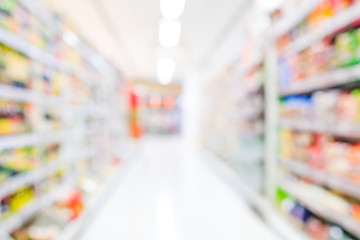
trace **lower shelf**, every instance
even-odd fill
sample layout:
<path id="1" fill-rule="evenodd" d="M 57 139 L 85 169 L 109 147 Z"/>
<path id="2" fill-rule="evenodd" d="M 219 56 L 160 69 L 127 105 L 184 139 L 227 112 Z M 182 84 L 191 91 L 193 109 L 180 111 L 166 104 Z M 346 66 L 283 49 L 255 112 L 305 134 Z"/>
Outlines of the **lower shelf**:
<path id="1" fill-rule="evenodd" d="M 299 176 L 313 181 L 318 184 L 340 192 L 358 199 L 360 199 L 360 186 L 343 177 L 328 173 L 324 171 L 311 168 L 305 164 L 295 160 L 281 160 L 281 165 L 295 174 Z"/>
<path id="2" fill-rule="evenodd" d="M 337 212 L 312 199 L 310 198 L 308 193 L 306 189 L 304 189 L 301 185 L 294 182 L 287 181 L 282 180 L 279 185 L 282 189 L 298 200 L 302 205 L 317 215 L 331 222 L 340 226 L 347 231 L 360 239 L 360 223 L 354 219 L 346 215 Z"/>
<path id="3" fill-rule="evenodd" d="M 82 214 L 80 218 L 68 224 L 64 229 L 61 235 L 58 240 L 67 240 L 78 239 L 84 229 L 91 223 L 92 217 L 96 212 L 100 210 L 101 206 L 103 206 L 105 201 L 108 199 L 113 189 L 117 187 L 120 181 L 119 180 L 123 178 L 134 163 L 134 162 L 130 163 L 126 163 L 117 170 L 115 172 L 103 185 L 103 186 L 97 193 L 97 194 L 90 199 L 87 204 L 85 212 Z"/>
<path id="4" fill-rule="evenodd" d="M 234 188 L 245 200 L 259 212 L 266 223 L 279 235 L 285 239 L 298 240 L 310 240 L 310 238 L 303 232 L 290 224 L 289 223 L 286 218 L 281 215 L 270 201 L 260 193 L 254 190 L 239 177 L 231 168 L 218 158 L 214 155 L 208 151 L 204 150 L 205 159 L 208 159 L 207 163 L 210 168 L 217 173 Z"/>
<path id="5" fill-rule="evenodd" d="M 58 199 L 58 198 L 62 193 L 65 186 L 67 186 L 67 182 L 65 182 L 48 193 L 39 198 L 37 198 L 30 203 L 26 206 L 17 214 L 4 221 L 1 222 L 0 232 L 7 233 L 11 232 L 20 227 L 33 216 L 38 212 L 43 209 L 50 205 L 55 201 Z"/>

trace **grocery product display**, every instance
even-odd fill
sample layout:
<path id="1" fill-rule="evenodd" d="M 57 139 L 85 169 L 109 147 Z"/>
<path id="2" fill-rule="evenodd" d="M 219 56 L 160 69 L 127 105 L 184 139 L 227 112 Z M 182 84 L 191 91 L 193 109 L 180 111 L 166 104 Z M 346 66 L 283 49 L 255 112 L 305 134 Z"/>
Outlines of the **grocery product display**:
<path id="1" fill-rule="evenodd" d="M 359 129 L 360 45 L 359 33 L 360 25 L 360 2 L 351 0 L 338 0 L 300 1 L 285 1 L 269 14 L 269 27 L 255 40 L 249 38 L 240 59 L 223 72 L 218 79 L 208 84 L 207 101 L 211 101 L 211 107 L 205 110 L 205 120 L 214 116 L 211 121 L 207 120 L 203 132 L 206 147 L 235 168 L 240 163 L 245 162 L 254 152 L 263 164 L 260 181 L 261 192 L 252 184 L 250 197 L 253 206 L 268 220 L 267 204 L 274 208 L 285 222 L 281 227 L 275 226 L 286 239 L 310 239 L 320 240 L 341 239 L 360 239 L 358 211 L 360 198 L 359 165 L 359 151 L 360 133 Z M 257 175 L 241 164 L 236 177 L 246 185 L 250 185 L 248 180 Z M 294 235 L 288 235 L 279 229 L 289 227 Z M 263 53 L 256 56 L 255 51 Z M 255 144 L 254 139 L 261 140 Z"/>
<path id="2" fill-rule="evenodd" d="M 292 223 L 297 225 L 304 229 L 304 230 L 311 238 L 316 239 L 338 239 L 347 240 L 356 239 L 356 238 L 344 230 L 338 225 L 331 223 L 324 219 L 320 218 L 315 209 L 309 208 L 307 204 L 312 205 L 311 201 L 306 203 L 299 202 L 292 196 L 282 189 L 276 189 L 276 202 L 278 205 L 280 211 L 284 212 Z M 318 190 L 322 191 L 323 196 L 321 196 L 322 200 L 316 199 L 314 200 L 322 203 L 326 202 L 328 205 L 328 200 L 332 200 L 334 205 L 339 204 L 339 209 L 342 207 L 349 207 L 354 209 L 353 214 L 357 215 L 357 211 L 355 206 L 347 206 L 346 203 L 335 197 L 315 187 L 307 186 L 306 192 L 310 190 L 309 195 L 319 193 L 313 193 Z M 331 207 L 330 210 L 326 208 L 327 214 L 331 213 Z M 346 208 L 345 212 L 345 216 L 349 213 Z M 339 215 L 336 217 L 340 217 Z"/>
<path id="3" fill-rule="evenodd" d="M 145 105 L 143 113 L 145 121 L 144 120 L 145 128 L 147 133 L 175 134 L 180 132 L 181 119 L 180 100 L 179 96 L 174 96 L 158 95 L 156 94 L 148 96 L 145 100 Z"/>
<path id="4" fill-rule="evenodd" d="M 139 138 L 142 134 L 143 131 L 141 125 L 140 127 L 139 118 L 139 111 L 140 99 L 141 99 L 135 91 L 133 88 L 129 90 L 129 100 L 128 98 L 129 106 L 129 110 L 130 114 L 129 125 L 130 131 L 133 137 Z"/>
<path id="5" fill-rule="evenodd" d="M 72 239 L 77 232 L 81 223 L 86 220 L 86 215 L 98 204 L 110 183 L 114 181 L 124 167 L 127 128 L 126 121 L 126 95 L 125 86 L 115 68 L 105 61 L 106 68 L 102 68 L 89 61 L 90 57 L 103 58 L 94 51 L 83 41 L 81 49 L 64 42 L 63 34 L 71 30 L 36 1 L 5 0 L 0 2 L 0 152 L 0 232 L 16 240 L 29 239 Z"/>
<path id="6" fill-rule="evenodd" d="M 259 63 L 246 69 L 233 79 L 226 75 L 222 77 L 208 90 L 207 94 L 211 101 L 204 117 L 208 121 L 203 125 L 206 126 L 205 145 L 223 160 L 229 164 L 244 180 L 248 184 L 259 192 L 263 192 L 264 188 L 264 132 L 264 92 L 263 65 Z M 243 89 L 241 93 L 235 90 L 240 88 Z M 210 116 L 221 116 L 216 119 Z"/>
<path id="7" fill-rule="evenodd" d="M 139 36 L 133 35 L 141 24 L 137 22 L 134 26 L 118 25 L 114 20 L 111 3 L 102 3 L 89 11 L 100 25 L 83 29 L 84 39 L 75 26 L 86 26 L 84 15 L 74 17 L 74 12 L 62 15 L 54 9 L 65 12 L 71 3 L 61 5 L 62 1 L 18 0 L 0 0 L 0 239 L 23 240 L 59 240 L 80 239 L 79 235 L 118 184 L 120 177 L 129 164 L 128 155 L 144 135 L 149 134 L 146 140 L 163 138 L 155 135 L 184 135 L 185 156 L 197 153 L 200 144 L 212 154 L 206 154 L 219 161 L 214 169 L 225 172 L 240 184 L 233 184 L 257 215 L 285 239 L 298 240 L 360 240 L 360 0 L 305 0 L 265 1 L 245 1 L 229 24 L 216 34 L 213 45 L 209 35 L 199 39 L 189 26 L 194 19 L 180 13 L 190 5 L 181 2 L 181 12 L 175 16 L 165 16 L 165 2 L 160 2 L 163 19 L 159 19 L 159 34 L 141 34 L 159 37 L 159 46 L 147 43 L 142 46 Z M 155 167 L 157 184 L 149 189 L 157 194 L 157 186 L 168 176 Z M 209 39 L 211 53 L 207 53 L 193 43 Z M 164 30 L 174 30 L 174 42 L 164 43 Z M 168 156 L 165 150 L 157 155 L 159 164 Z M 175 165 L 181 176 L 187 170 Z M 168 183 L 159 192 L 176 185 Z M 269 9 L 258 8 L 267 1 Z M 98 31 L 102 38 L 90 37 Z M 119 66 L 128 67 L 128 71 L 120 71 Z M 153 76 L 156 62 L 157 78 Z M 105 44 L 95 44 L 94 38 Z M 65 17 L 74 21 L 74 27 Z M 181 33 L 194 35 L 182 37 Z M 160 196 L 159 207 L 163 203 Z"/>
<path id="8" fill-rule="evenodd" d="M 276 46 L 278 54 L 278 79 L 279 89 L 277 105 L 279 110 L 278 157 L 279 178 L 276 182 L 276 202 L 283 213 L 294 221 L 294 226 L 300 226 L 311 239 L 360 239 L 358 212 L 359 194 L 358 149 L 359 145 L 358 122 L 359 110 L 358 89 L 359 42 L 358 36 L 360 15 L 357 10 L 359 6 L 359 1 L 329 1 L 325 0 L 318 3 L 312 10 L 305 14 L 303 19 L 282 35 L 276 42 Z M 324 29 L 317 32 L 318 28 Z"/>

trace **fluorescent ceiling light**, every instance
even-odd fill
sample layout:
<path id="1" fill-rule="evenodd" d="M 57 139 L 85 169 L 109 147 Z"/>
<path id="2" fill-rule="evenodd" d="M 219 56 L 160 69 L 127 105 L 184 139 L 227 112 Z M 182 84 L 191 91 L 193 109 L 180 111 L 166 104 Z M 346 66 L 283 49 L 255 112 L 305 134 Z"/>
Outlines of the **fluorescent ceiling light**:
<path id="1" fill-rule="evenodd" d="M 159 26 L 159 40 L 160 44 L 164 47 L 173 47 L 177 46 L 180 40 L 181 30 L 181 24 L 179 21 L 173 20 L 161 20 Z"/>
<path id="2" fill-rule="evenodd" d="M 256 9 L 262 12 L 271 12 L 275 10 L 280 7 L 284 0 L 256 0 L 255 5 Z"/>
<path id="3" fill-rule="evenodd" d="M 165 85 L 169 84 L 172 80 L 175 71 L 175 67 L 176 65 L 173 59 L 166 57 L 160 59 L 157 66 L 157 75 L 159 83 Z"/>
<path id="4" fill-rule="evenodd" d="M 162 14 L 164 18 L 169 19 L 173 19 L 173 20 L 177 19 L 182 15 L 185 5 L 185 0 L 160 0 L 160 9 Z"/>

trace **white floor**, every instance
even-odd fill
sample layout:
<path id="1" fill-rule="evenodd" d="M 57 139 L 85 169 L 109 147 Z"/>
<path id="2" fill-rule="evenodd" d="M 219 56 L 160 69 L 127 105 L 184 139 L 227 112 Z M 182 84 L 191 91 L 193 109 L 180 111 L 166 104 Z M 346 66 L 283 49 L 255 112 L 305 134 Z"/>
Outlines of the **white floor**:
<path id="1" fill-rule="evenodd" d="M 180 139 L 172 137 L 150 138 L 146 139 L 141 149 L 140 158 L 125 178 L 113 192 L 110 198 L 82 236 L 81 240 L 121 240 L 246 240 L 274 240 L 278 239 L 271 230 L 261 222 L 234 191 L 204 164 L 203 156 L 198 152 L 182 143 Z"/>

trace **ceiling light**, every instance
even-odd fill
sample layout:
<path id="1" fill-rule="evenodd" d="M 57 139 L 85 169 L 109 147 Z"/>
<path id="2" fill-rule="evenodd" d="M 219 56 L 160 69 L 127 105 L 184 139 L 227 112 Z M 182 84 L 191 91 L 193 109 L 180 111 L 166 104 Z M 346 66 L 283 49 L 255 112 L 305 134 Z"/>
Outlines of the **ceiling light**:
<path id="1" fill-rule="evenodd" d="M 280 7 L 284 0 L 256 0 L 255 5 L 256 9 L 262 12 L 271 12 L 275 10 Z"/>
<path id="2" fill-rule="evenodd" d="M 182 15 L 185 5 L 185 0 L 160 0 L 160 9 L 162 14 L 164 18 L 169 19 L 177 19 Z"/>
<path id="3" fill-rule="evenodd" d="M 173 59 L 166 57 L 160 59 L 157 66 L 157 75 L 159 83 L 165 85 L 169 84 L 172 80 L 175 70 L 175 65 L 176 65 Z"/>
<path id="4" fill-rule="evenodd" d="M 164 47 L 173 47 L 177 46 L 180 40 L 181 30 L 181 24 L 179 21 L 173 20 L 161 20 L 159 26 L 159 40 L 160 44 Z"/>

